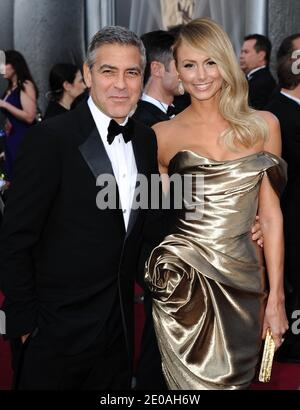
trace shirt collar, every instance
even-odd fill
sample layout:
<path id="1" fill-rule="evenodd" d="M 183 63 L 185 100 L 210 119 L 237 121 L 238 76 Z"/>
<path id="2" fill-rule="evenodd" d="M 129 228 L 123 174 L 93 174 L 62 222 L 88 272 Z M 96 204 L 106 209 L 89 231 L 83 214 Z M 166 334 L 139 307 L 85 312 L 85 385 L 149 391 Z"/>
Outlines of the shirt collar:
<path id="1" fill-rule="evenodd" d="M 167 104 L 156 99 L 144 93 L 143 93 L 141 98 L 142 100 L 150 103 L 154 105 L 158 108 L 165 113 L 166 113 L 168 108 L 168 104 Z"/>
<path id="2" fill-rule="evenodd" d="M 105 126 L 106 130 L 109 125 L 111 118 L 102 111 L 97 106 L 94 102 L 93 98 L 90 96 L 87 102 L 90 109 L 93 117 L 98 127 L 98 125 L 97 123 L 101 121 L 101 123 Z M 123 122 L 119 125 L 124 125 L 126 124 L 128 120 L 128 115 Z"/>
<path id="3" fill-rule="evenodd" d="M 300 99 L 296 97 L 290 95 L 285 92 L 284 93 L 282 90 L 280 91 L 281 93 L 282 94 L 288 98 L 294 101 L 300 105 Z"/>
<path id="4" fill-rule="evenodd" d="M 255 72 L 256 72 L 265 68 L 266 66 L 267 65 L 262 65 L 264 66 L 258 67 L 256 68 L 251 70 L 247 75 L 248 80 Z"/>
<path id="5" fill-rule="evenodd" d="M 96 124 L 98 130 L 101 136 L 101 138 L 106 140 L 108 131 L 107 131 L 111 118 L 101 111 L 96 105 L 93 100 L 91 96 L 90 96 L 87 102 L 94 120 Z M 128 116 L 127 116 L 124 122 L 119 125 L 124 125 L 126 124 L 128 120 Z"/>

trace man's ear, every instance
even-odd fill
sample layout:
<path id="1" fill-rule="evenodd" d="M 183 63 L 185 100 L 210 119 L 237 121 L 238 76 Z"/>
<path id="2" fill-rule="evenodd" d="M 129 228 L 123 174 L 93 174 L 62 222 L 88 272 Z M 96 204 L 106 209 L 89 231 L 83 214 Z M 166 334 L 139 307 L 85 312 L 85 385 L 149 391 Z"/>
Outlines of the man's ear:
<path id="1" fill-rule="evenodd" d="M 259 58 L 261 62 L 266 62 L 266 52 L 262 50 L 260 52 L 259 50 L 258 56 L 259 54 Z"/>
<path id="2" fill-rule="evenodd" d="M 85 62 L 83 65 L 83 75 L 86 86 L 89 88 L 91 87 L 92 80 L 91 75 L 91 71 L 89 67 Z"/>
<path id="3" fill-rule="evenodd" d="M 156 77 L 162 77 L 164 68 L 163 64 L 157 61 L 153 61 L 152 63 L 151 61 L 151 76 Z"/>

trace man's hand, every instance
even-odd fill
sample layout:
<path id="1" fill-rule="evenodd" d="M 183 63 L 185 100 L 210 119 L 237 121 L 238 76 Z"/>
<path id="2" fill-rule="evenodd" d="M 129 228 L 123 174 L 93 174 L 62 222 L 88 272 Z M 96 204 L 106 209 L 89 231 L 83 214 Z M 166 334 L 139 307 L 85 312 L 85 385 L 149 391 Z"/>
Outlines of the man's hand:
<path id="1" fill-rule="evenodd" d="M 21 341 L 23 345 L 27 339 L 30 335 L 30 333 L 26 334 L 25 335 L 21 336 Z"/>
<path id="2" fill-rule="evenodd" d="M 261 247 L 263 247 L 264 238 L 263 237 L 259 220 L 259 216 L 256 216 L 256 220 L 254 225 L 253 226 L 251 230 L 252 236 L 252 240 L 257 242 L 257 244 Z"/>

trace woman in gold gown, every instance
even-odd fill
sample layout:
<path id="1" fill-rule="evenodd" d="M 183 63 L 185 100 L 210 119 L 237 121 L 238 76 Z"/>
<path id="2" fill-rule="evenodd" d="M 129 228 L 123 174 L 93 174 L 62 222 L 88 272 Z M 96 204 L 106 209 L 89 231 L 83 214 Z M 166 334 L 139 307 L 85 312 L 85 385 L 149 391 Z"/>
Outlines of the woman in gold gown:
<path id="1" fill-rule="evenodd" d="M 183 198 L 182 209 L 177 209 L 170 233 L 152 252 L 146 266 L 145 278 L 153 297 L 153 317 L 166 381 L 170 389 L 244 389 L 249 386 L 254 376 L 262 341 L 267 329 L 271 329 L 277 348 L 282 342 L 282 336 L 288 328 L 284 305 L 283 276 L 283 226 L 279 197 L 285 185 L 286 165 L 280 157 L 281 149 L 280 129 L 277 119 L 271 113 L 251 110 L 247 102 L 247 82 L 237 63 L 233 48 L 227 35 L 216 23 L 209 19 L 195 19 L 183 28 L 174 46 L 174 54 L 180 79 L 185 89 L 191 96 L 191 105 L 174 119 L 154 126 L 158 142 L 158 155 L 160 170 L 164 177 L 176 174 L 183 178 L 192 177 L 192 199 L 196 206 L 192 217 L 187 201 Z M 258 212 L 264 237 L 264 254 L 268 276 L 267 288 L 262 250 L 253 242 L 249 233 Z M 198 193 L 195 176 L 203 179 L 202 194 Z"/>

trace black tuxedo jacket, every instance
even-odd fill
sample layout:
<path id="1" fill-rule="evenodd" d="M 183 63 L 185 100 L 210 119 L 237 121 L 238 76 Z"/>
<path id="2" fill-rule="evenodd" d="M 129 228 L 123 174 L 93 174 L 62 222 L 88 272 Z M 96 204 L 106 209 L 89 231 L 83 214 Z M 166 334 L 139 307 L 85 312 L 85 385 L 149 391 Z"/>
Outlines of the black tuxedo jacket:
<path id="1" fill-rule="evenodd" d="M 253 108 L 260 110 L 265 108 L 270 99 L 273 92 L 276 86 L 276 83 L 270 72 L 269 68 L 265 67 L 251 75 L 250 79 L 248 80 L 249 90 L 249 105 Z"/>
<path id="2" fill-rule="evenodd" d="M 33 127 L 25 139 L 15 166 L 14 175 L 6 206 L 0 240 L 0 287 L 6 296 L 4 308 L 7 320 L 7 337 L 12 338 L 33 331 L 36 327 L 52 347 L 67 354 L 76 354 L 89 346 L 101 332 L 116 308 L 120 308 L 129 355 L 131 351 L 133 332 L 133 285 L 146 210 L 131 211 L 129 225 L 126 233 L 121 209 L 98 210 L 95 198 L 102 187 L 96 186 L 96 178 L 103 173 L 113 174 L 112 167 L 87 104 L 83 102 L 72 112 L 58 116 Z M 149 178 L 150 174 L 157 173 L 157 146 L 154 131 L 136 122 L 135 133 L 132 141 L 138 172 Z"/>
<path id="3" fill-rule="evenodd" d="M 287 161 L 288 167 L 288 181 L 285 190 L 281 199 L 281 203 L 284 217 L 285 239 L 285 280 L 287 285 L 287 305 L 289 312 L 296 310 L 299 303 L 300 287 L 299 264 L 299 241 L 300 219 L 299 215 L 300 201 L 300 138 L 300 105 L 279 92 L 274 95 L 266 109 L 278 117 L 280 123 L 282 140 L 282 157 Z M 288 293 L 292 290 L 292 294 Z"/>
<path id="4" fill-rule="evenodd" d="M 294 101 L 284 95 L 280 92 L 276 92 L 267 106 L 266 109 L 274 114 L 279 120 L 281 129 L 282 145 L 282 157 L 288 162 L 288 185 L 295 182 L 295 194 L 297 190 L 300 202 L 300 193 L 299 189 L 300 179 L 300 171 L 299 167 L 300 153 L 300 106 Z"/>
<path id="5" fill-rule="evenodd" d="M 162 121 L 166 121 L 170 119 L 168 115 L 153 104 L 147 101 L 139 100 L 138 105 L 137 103 L 137 108 L 133 116 L 134 119 L 140 122 L 149 127 L 151 127 L 155 124 Z"/>
<path id="6" fill-rule="evenodd" d="M 144 275 L 144 268 L 145 262 L 149 256 L 152 249 L 158 245 L 169 232 L 169 226 L 172 219 L 172 209 L 165 210 L 161 209 L 156 210 L 154 209 L 147 213 L 145 224 L 145 228 L 143 231 L 142 244 L 137 275 L 137 280 L 140 286 L 142 286 L 145 290 Z M 169 116 L 152 103 L 143 100 L 139 100 L 136 111 L 133 116 L 134 119 L 150 127 L 151 127 L 159 122 L 170 120 Z M 148 291 L 147 286 L 145 291 Z"/>

